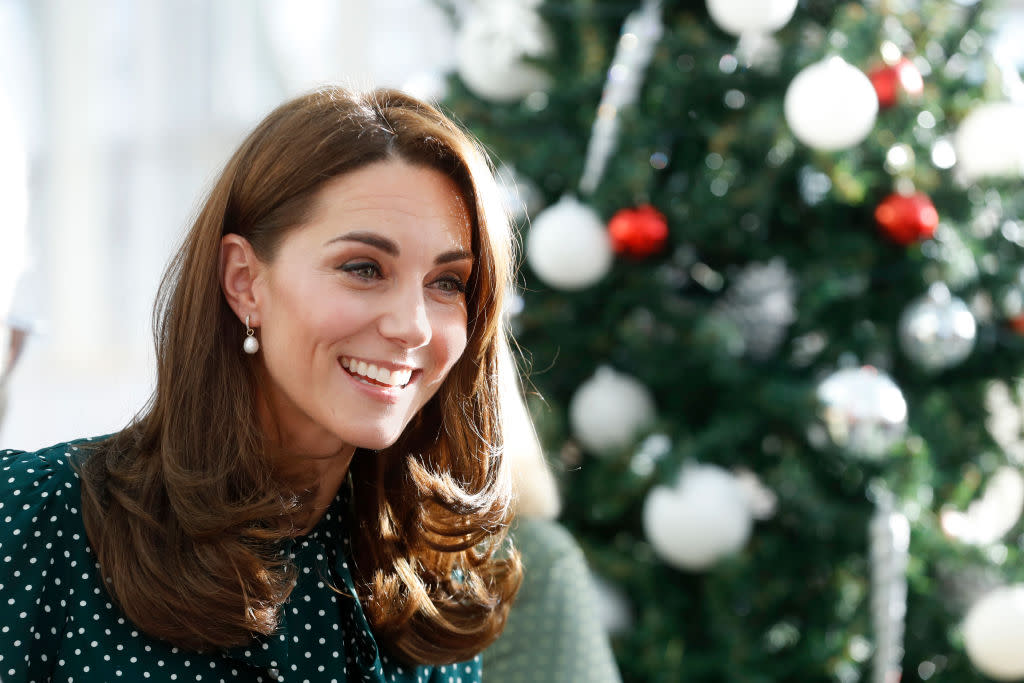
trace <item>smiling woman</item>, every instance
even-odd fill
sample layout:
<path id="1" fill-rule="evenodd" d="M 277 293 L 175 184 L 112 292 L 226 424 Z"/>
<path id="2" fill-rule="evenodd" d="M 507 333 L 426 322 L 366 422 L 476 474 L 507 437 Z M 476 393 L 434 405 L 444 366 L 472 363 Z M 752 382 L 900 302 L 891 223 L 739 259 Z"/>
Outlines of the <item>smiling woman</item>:
<path id="1" fill-rule="evenodd" d="M 456 183 L 439 170 L 394 159 L 376 162 L 331 180 L 314 197 L 310 216 L 301 229 L 285 236 L 269 264 L 260 259 L 245 238 L 237 234 L 224 235 L 221 253 L 224 294 L 239 319 L 247 317 L 259 328 L 263 363 L 257 363 L 259 404 L 264 408 L 264 419 L 292 452 L 337 456 L 316 461 L 331 469 L 314 477 L 322 485 L 328 477 L 337 486 L 347 469 L 355 445 L 376 450 L 388 447 L 443 382 L 468 343 L 466 287 L 473 269 L 472 230 L 469 211 Z M 309 471 L 307 465 L 292 455 L 288 468 Z M 392 374 L 404 381 L 391 383 Z"/>
<path id="2" fill-rule="evenodd" d="M 129 427 L 109 437 L 63 444 L 35 453 L 3 453 L 0 530 L 0 590 L 14 597 L 0 608 L 0 675 L 5 681 L 94 679 L 471 681 L 479 679 L 479 653 L 499 635 L 521 575 L 517 554 L 502 549 L 512 492 L 500 425 L 497 349 L 505 347 L 501 311 L 511 277 L 511 237 L 486 159 L 471 139 L 433 107 L 395 91 L 355 94 L 329 87 L 287 103 L 270 114 L 243 143 L 218 179 L 164 280 L 155 318 L 159 378 L 151 402 Z M 44 575 L 29 585 L 26 577 L 34 564 Z"/>

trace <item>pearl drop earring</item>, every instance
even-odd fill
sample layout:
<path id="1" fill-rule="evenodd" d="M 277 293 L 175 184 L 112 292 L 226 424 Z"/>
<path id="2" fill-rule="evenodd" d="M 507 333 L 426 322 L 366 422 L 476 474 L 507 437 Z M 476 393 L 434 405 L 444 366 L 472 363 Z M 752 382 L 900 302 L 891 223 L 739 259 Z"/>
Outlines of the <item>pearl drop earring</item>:
<path id="1" fill-rule="evenodd" d="M 246 328 L 246 336 L 243 343 L 243 349 L 246 354 L 253 355 L 259 350 L 259 341 L 254 337 L 255 331 L 249 326 L 250 316 L 247 315 L 245 322 Z"/>

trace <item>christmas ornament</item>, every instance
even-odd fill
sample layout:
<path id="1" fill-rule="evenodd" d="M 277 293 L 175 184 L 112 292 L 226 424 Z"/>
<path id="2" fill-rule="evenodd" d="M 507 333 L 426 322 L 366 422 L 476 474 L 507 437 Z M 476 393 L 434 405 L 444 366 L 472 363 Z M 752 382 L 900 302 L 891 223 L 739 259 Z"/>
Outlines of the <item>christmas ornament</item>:
<path id="1" fill-rule="evenodd" d="M 724 557 L 739 550 L 746 544 L 751 531 L 752 519 L 743 488 L 731 473 L 717 466 L 691 464 L 684 468 L 675 487 L 656 486 L 649 493 L 643 507 L 643 523 L 646 536 L 661 560 L 676 568 L 693 571 L 706 569 Z"/>
<path id="2" fill-rule="evenodd" d="M 959 125 L 955 138 L 955 147 L 957 159 L 957 169 L 964 181 L 970 183 L 989 177 L 1024 177 L 1024 104 L 1007 102 L 981 104 L 974 108 Z"/>
<path id="3" fill-rule="evenodd" d="M 973 665 L 988 677 L 1003 681 L 1018 680 L 1024 677 L 1024 585 L 1019 583 L 994 589 L 971 606 L 962 625 L 965 649 Z"/>
<path id="4" fill-rule="evenodd" d="M 924 369 L 934 371 L 950 367 L 963 361 L 973 349 L 976 337 L 976 320 L 963 300 L 952 296 L 944 283 L 939 282 L 931 285 L 926 295 L 913 301 L 902 314 L 899 325 L 899 338 L 902 349 L 909 358 Z"/>
<path id="5" fill-rule="evenodd" d="M 776 493 L 763 484 L 754 472 L 740 467 L 734 473 L 736 482 L 739 486 L 752 517 L 757 520 L 767 520 L 775 515 L 778 499 Z"/>
<path id="6" fill-rule="evenodd" d="M 553 288 L 567 290 L 578 290 L 592 285 L 602 278 L 610 268 L 613 256 L 609 239 L 603 222 L 593 209 L 583 204 L 573 197 L 565 195 L 556 204 L 543 210 L 532 223 L 526 238 L 526 254 L 529 264 L 540 279 Z"/>
<path id="7" fill-rule="evenodd" d="M 924 85 L 922 76 L 916 65 L 906 57 L 902 57 L 893 64 L 887 64 L 874 68 L 868 73 L 868 77 L 875 90 L 880 108 L 885 109 L 895 105 L 902 92 L 915 97 L 923 92 Z"/>
<path id="8" fill-rule="evenodd" d="M 587 196 L 597 188 L 616 141 L 619 122 L 619 113 L 634 102 L 639 92 L 643 75 L 663 32 L 659 0 L 645 0 L 641 8 L 628 15 L 623 25 L 618 45 L 607 76 L 586 152 L 584 166 L 579 185 L 580 192 Z"/>
<path id="9" fill-rule="evenodd" d="M 783 27 L 793 15 L 797 5 L 797 0 L 707 0 L 707 10 L 713 21 L 724 31 L 736 36 L 760 35 L 772 33 Z"/>
<path id="10" fill-rule="evenodd" d="M 931 238 L 938 226 L 939 216 L 929 197 L 923 193 L 918 192 L 910 195 L 895 193 L 889 195 L 875 208 L 875 219 L 883 233 L 890 239 L 900 245 L 908 245 L 918 241 Z"/>
<path id="11" fill-rule="evenodd" d="M 643 205 L 632 209 L 621 209 L 609 220 L 608 229 L 613 250 L 618 253 L 637 258 L 643 258 L 657 253 L 663 249 L 668 236 L 668 226 L 665 216 L 651 205 Z"/>
<path id="12" fill-rule="evenodd" d="M 829 435 L 834 443 L 852 455 L 872 459 L 880 458 L 903 437 L 906 428 L 907 414 L 907 405 L 900 389 L 886 374 L 869 365 L 857 368 L 842 368 L 826 378 L 817 388 L 817 395 L 821 405 L 821 415 Z"/>
<path id="13" fill-rule="evenodd" d="M 879 498 L 876 512 L 869 525 L 871 572 L 871 610 L 875 641 L 875 651 L 873 659 L 873 683 L 890 683 L 901 680 L 903 648 L 907 599 L 907 583 L 906 574 L 909 558 L 909 545 L 910 527 L 907 517 L 894 510 L 889 496 L 884 495 Z"/>
<path id="14" fill-rule="evenodd" d="M 878 110 L 878 99 L 872 84 L 865 74 L 839 57 L 832 57 L 807 67 L 798 73 L 788 87 L 784 101 L 785 118 L 795 137 L 810 147 L 826 151 L 845 149 L 860 144 L 872 130 Z"/>
<path id="15" fill-rule="evenodd" d="M 790 324 L 796 319 L 795 300 L 795 279 L 781 258 L 776 258 L 767 263 L 752 263 L 747 266 L 735 277 L 734 281 L 714 308 L 715 313 L 725 318 L 737 327 L 744 343 L 744 352 L 752 358 L 762 360 L 772 356 L 784 340 Z"/>
<path id="16" fill-rule="evenodd" d="M 1013 284 L 1006 289 L 1001 298 L 1001 306 L 1002 312 L 1011 329 L 1018 334 L 1024 334 L 1024 289 L 1022 280 L 1024 280 L 1024 272 L 1020 272 Z"/>
<path id="17" fill-rule="evenodd" d="M 456 36 L 455 47 L 458 74 L 469 89 L 482 98 L 498 102 L 510 102 L 520 99 L 533 92 L 546 90 L 550 85 L 550 78 L 542 69 L 526 60 L 543 58 L 550 54 L 553 40 L 548 29 L 535 9 L 536 1 L 520 0 L 496 0 L 491 2 L 476 4 L 461 26 Z"/>
<path id="18" fill-rule="evenodd" d="M 654 401 L 648 389 L 636 379 L 606 366 L 600 366 L 591 377 L 578 387 L 570 401 L 569 410 L 570 421 L 575 438 L 589 451 L 596 455 L 603 455 L 629 446 L 643 428 L 653 421 L 655 414 Z"/>
<path id="19" fill-rule="evenodd" d="M 996 380 L 989 382 L 985 393 L 986 427 L 992 437 L 1005 454 L 1008 461 L 1017 465 L 1024 465 L 1024 412 L 1021 408 L 1021 385 L 1015 384 L 1013 388 L 1004 381 Z"/>
<path id="20" fill-rule="evenodd" d="M 963 542 L 976 545 L 984 545 L 994 543 L 1015 527 L 1024 511 L 1024 478 L 1017 469 L 1005 465 L 998 469 L 988 481 L 980 498 L 971 502 L 965 513 L 951 508 L 944 508 L 941 513 L 941 525 L 946 534 Z"/>

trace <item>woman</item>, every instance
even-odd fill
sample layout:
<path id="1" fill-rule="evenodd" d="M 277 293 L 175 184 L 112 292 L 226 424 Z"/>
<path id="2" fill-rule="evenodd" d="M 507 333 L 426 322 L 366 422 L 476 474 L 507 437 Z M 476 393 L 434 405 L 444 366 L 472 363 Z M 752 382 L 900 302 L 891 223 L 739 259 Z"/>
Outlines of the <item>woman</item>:
<path id="1" fill-rule="evenodd" d="M 518 558 L 499 549 L 509 514 L 510 476 L 501 457 L 498 366 L 503 298 L 511 278 L 511 237 L 486 160 L 467 136 L 431 106 L 392 90 L 358 95 L 339 89 L 324 89 L 279 106 L 244 141 L 215 184 L 162 284 L 155 324 L 158 364 L 157 385 L 150 404 L 128 428 L 104 439 L 65 444 L 32 454 L 8 451 L 3 455 L 0 500 L 0 677 L 4 680 L 451 681 L 479 679 L 479 652 L 498 636 L 521 577 Z"/>

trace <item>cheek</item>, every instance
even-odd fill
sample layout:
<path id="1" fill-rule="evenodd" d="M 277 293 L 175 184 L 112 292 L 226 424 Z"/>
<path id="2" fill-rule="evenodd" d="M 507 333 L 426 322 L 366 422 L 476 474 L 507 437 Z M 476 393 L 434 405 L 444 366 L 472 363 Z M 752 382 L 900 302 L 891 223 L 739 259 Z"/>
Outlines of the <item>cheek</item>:
<path id="1" fill-rule="evenodd" d="M 442 369 L 444 374 L 447 374 L 463 354 L 466 348 L 468 338 L 465 315 L 447 322 L 440 332 L 439 339 L 440 343 L 437 348 L 437 360 Z"/>

